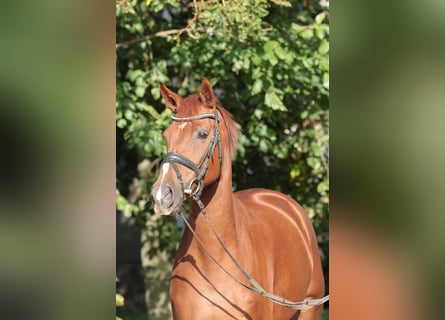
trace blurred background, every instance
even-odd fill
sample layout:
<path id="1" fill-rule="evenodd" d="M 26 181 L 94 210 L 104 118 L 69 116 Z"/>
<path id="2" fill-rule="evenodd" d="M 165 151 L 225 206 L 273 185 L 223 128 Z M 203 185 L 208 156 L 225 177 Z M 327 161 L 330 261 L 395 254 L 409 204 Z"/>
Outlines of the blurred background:
<path id="1" fill-rule="evenodd" d="M 445 162 L 445 127 L 443 121 L 445 114 L 445 2 L 432 0 L 424 1 L 343 1 L 332 4 L 331 11 L 331 106 L 330 129 L 331 171 L 330 236 L 331 251 L 330 264 L 331 294 L 330 315 L 335 319 L 435 319 L 443 317 L 443 302 L 445 255 L 444 239 L 445 207 L 443 199 L 445 187 L 445 172 L 443 166 Z"/>
<path id="2" fill-rule="evenodd" d="M 242 130 L 233 164 L 233 190 L 240 190 L 253 187 L 262 187 L 277 190 L 290 195 L 305 208 L 316 229 L 328 293 L 328 271 L 329 139 L 329 9 L 327 1 L 236 1 L 171 1 L 148 0 L 144 1 L 116 1 L 116 54 L 117 194 L 117 291 L 124 299 L 124 305 L 118 308 L 118 315 L 125 319 L 170 319 L 168 288 L 172 265 L 183 227 L 175 218 L 155 216 L 149 202 L 151 186 L 157 177 L 160 163 L 167 150 L 161 133 L 171 122 L 171 110 L 167 110 L 160 96 L 159 84 L 164 83 L 172 90 L 184 96 L 198 91 L 202 75 L 209 79 L 222 105 L 231 112 Z"/>
<path id="3" fill-rule="evenodd" d="M 4 2 L 0 5 L 0 180 L 0 319 L 97 319 L 114 317 L 115 265 L 115 88 L 114 57 L 115 29 L 114 6 L 80 0 L 65 2 L 49 0 L 32 3 Z"/>

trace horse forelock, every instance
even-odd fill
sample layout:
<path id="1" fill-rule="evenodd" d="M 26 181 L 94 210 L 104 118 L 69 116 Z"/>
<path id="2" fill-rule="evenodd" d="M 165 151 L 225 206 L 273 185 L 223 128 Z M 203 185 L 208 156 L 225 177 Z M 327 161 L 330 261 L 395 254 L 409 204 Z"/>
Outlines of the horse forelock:
<path id="1" fill-rule="evenodd" d="M 202 110 L 203 107 L 201 106 L 200 99 L 198 94 L 193 94 L 183 99 L 180 106 L 179 107 L 176 111 L 176 115 L 179 117 L 190 117 L 204 112 Z"/>

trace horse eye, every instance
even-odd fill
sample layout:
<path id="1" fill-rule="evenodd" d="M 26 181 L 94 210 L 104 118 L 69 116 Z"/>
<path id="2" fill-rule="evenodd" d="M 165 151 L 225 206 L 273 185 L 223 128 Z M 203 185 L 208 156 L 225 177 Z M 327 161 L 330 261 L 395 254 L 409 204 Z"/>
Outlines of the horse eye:
<path id="1" fill-rule="evenodd" d="M 199 138 L 197 139 L 202 139 L 202 140 L 207 138 L 208 137 L 208 133 L 204 131 L 199 131 L 197 137 Z"/>

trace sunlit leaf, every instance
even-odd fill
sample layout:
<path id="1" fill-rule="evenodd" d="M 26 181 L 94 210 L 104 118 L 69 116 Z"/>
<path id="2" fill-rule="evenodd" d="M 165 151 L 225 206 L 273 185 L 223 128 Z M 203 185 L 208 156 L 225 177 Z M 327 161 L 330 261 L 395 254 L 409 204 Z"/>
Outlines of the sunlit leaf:
<path id="1" fill-rule="evenodd" d="M 124 297 L 120 294 L 116 293 L 116 305 L 117 307 L 121 307 L 124 306 L 125 302 L 125 301 Z"/>

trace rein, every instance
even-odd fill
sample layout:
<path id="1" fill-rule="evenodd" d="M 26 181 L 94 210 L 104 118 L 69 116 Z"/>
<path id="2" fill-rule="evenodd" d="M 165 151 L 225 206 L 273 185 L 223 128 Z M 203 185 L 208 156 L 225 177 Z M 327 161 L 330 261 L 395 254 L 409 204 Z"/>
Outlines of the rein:
<path id="1" fill-rule="evenodd" d="M 207 151 L 203 156 L 198 166 L 194 164 L 191 160 L 180 154 L 175 152 L 168 152 L 162 163 L 171 163 L 175 171 L 183 191 L 184 197 L 187 193 L 197 203 L 212 232 L 228 256 L 239 270 L 250 283 L 251 285 L 244 283 L 228 271 L 215 257 L 208 249 L 195 232 L 184 215 L 183 211 L 179 212 L 180 216 L 199 243 L 210 257 L 217 265 L 221 269 L 231 278 L 239 284 L 253 292 L 267 298 L 273 302 L 292 309 L 301 310 L 306 310 L 324 303 L 329 300 L 329 295 L 319 299 L 311 299 L 297 302 L 286 299 L 268 292 L 245 270 L 231 253 L 217 233 L 208 217 L 206 209 L 200 198 L 204 185 L 203 180 L 208 168 L 208 163 L 214 152 L 217 143 L 218 144 L 219 158 L 219 174 L 221 170 L 222 161 L 221 142 L 218 125 L 219 123 L 218 112 L 215 108 L 215 114 L 203 114 L 195 116 L 182 118 L 173 116 L 172 121 L 191 121 L 210 118 L 215 120 L 215 127 L 213 136 Z M 196 176 L 191 182 L 188 189 L 184 189 L 182 177 L 175 163 L 177 163 L 184 166 L 195 172 Z M 192 188 L 194 184 L 198 184 L 194 192 Z M 202 171 L 199 170 L 203 166 Z"/>

